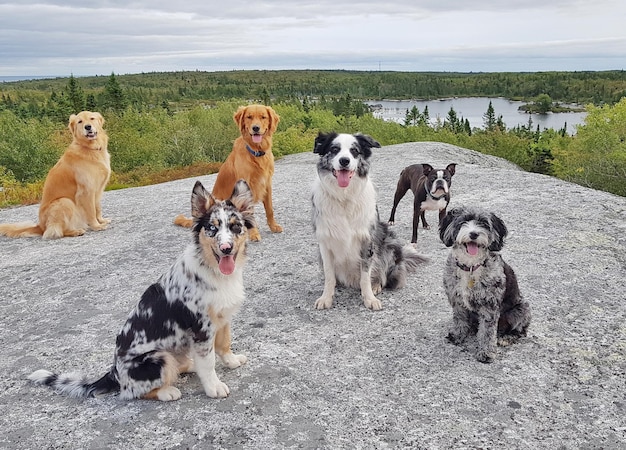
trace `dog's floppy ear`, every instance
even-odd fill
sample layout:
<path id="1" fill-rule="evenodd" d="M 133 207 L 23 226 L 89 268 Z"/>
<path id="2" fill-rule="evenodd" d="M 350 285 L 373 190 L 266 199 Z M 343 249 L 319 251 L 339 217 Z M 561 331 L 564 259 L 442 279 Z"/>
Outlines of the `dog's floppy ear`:
<path id="1" fill-rule="evenodd" d="M 273 108 L 266 106 L 266 110 L 270 119 L 269 132 L 271 134 L 272 134 L 276 131 L 278 124 L 280 120 L 280 116 L 275 112 Z"/>
<path id="2" fill-rule="evenodd" d="M 241 179 L 236 182 L 230 200 L 231 203 L 242 213 L 246 228 L 250 229 L 257 227 L 256 223 L 253 212 L 254 212 L 254 205 L 252 193 L 247 182 L 243 179 Z"/>
<path id="3" fill-rule="evenodd" d="M 450 176 L 453 176 L 455 173 L 455 169 L 457 164 L 455 163 L 450 163 L 446 168 L 446 169 L 450 174 Z"/>
<path id="4" fill-rule="evenodd" d="M 504 240 L 508 233 L 507 228 L 504 223 L 499 217 L 492 213 L 491 214 L 490 219 L 493 232 L 494 236 L 493 237 L 492 242 L 489 247 L 489 251 L 499 251 L 503 248 Z"/>
<path id="5" fill-rule="evenodd" d="M 434 169 L 430 164 L 424 163 L 422 164 L 423 172 L 423 176 L 428 176 L 429 173 Z"/>
<path id="6" fill-rule="evenodd" d="M 370 148 L 379 148 L 382 146 L 378 142 L 368 135 L 358 133 L 354 135 L 357 140 L 366 159 L 370 157 L 372 153 Z"/>
<path id="7" fill-rule="evenodd" d="M 313 152 L 322 156 L 326 154 L 328 150 L 328 145 L 326 144 L 336 137 L 336 133 L 325 133 L 319 132 L 315 140 Z"/>
<path id="8" fill-rule="evenodd" d="M 233 118 L 235 122 L 239 128 L 241 130 L 243 126 L 243 119 L 247 106 L 240 106 L 235 113 L 233 117 Z"/>
<path id="9" fill-rule="evenodd" d="M 212 196 L 204 187 L 200 181 L 196 181 L 196 182 L 192 191 L 191 200 L 191 212 L 194 219 L 198 219 L 202 217 L 215 202 L 215 200 Z"/>
<path id="10" fill-rule="evenodd" d="M 462 210 L 459 208 L 455 208 L 448 211 L 444 217 L 439 224 L 439 234 L 440 238 L 446 247 L 451 247 L 454 243 L 455 238 L 453 230 L 451 229 L 451 225 L 455 218 L 461 214 Z"/>
<path id="11" fill-rule="evenodd" d="M 69 119 L 68 127 L 73 136 L 75 132 L 75 127 L 78 116 L 75 114 L 71 114 L 71 115 Z"/>

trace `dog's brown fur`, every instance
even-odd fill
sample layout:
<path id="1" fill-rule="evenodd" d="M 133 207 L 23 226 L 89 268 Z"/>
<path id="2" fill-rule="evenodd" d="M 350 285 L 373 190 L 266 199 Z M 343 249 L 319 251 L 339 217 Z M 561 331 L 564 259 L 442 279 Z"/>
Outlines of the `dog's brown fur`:
<path id="1" fill-rule="evenodd" d="M 38 224 L 32 223 L 0 224 L 0 235 L 11 237 L 27 237 L 42 236 L 46 239 L 83 235 L 88 227 L 97 231 L 105 229 L 110 220 L 102 217 L 101 198 L 110 176 L 110 157 L 107 149 L 108 137 L 103 128 L 104 119 L 99 112 L 83 111 L 70 117 L 68 126 L 74 139 L 54 167 L 50 170 L 44 183 L 42 199 L 40 204 Z"/>
<path id="2" fill-rule="evenodd" d="M 255 203 L 262 202 L 264 206 L 268 225 L 271 231 L 275 233 L 283 232 L 283 228 L 275 221 L 272 200 L 272 179 L 274 171 L 274 157 L 272 151 L 272 136 L 276 129 L 280 119 L 278 115 L 271 107 L 263 105 L 249 105 L 238 108 L 233 118 L 239 127 L 241 134 L 234 142 L 233 149 L 219 170 L 212 194 L 215 198 L 224 199 L 229 197 L 237 180 L 244 179 L 249 185 Z M 192 220 L 181 214 L 174 219 L 174 224 L 186 227 L 192 227 Z M 258 241 L 262 238 L 255 227 L 250 232 L 250 240 Z M 261 143 L 255 143 L 252 137 L 256 134 L 262 135 Z M 254 156 L 246 147 L 247 145 L 253 152 L 263 152 L 263 156 Z"/>

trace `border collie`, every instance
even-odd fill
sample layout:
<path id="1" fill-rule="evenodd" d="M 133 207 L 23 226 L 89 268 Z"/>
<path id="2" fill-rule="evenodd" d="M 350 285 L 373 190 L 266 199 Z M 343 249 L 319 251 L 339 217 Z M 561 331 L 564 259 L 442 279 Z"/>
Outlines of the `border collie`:
<path id="1" fill-rule="evenodd" d="M 375 295 L 381 292 L 383 288 L 400 288 L 406 285 L 407 272 L 416 270 L 417 266 L 426 260 L 409 245 L 404 245 L 379 217 L 374 186 L 369 177 L 370 159 L 372 148 L 379 148 L 380 144 L 369 136 L 360 134 L 339 134 L 334 133 L 320 133 L 315 141 L 314 153 L 320 156 L 317 166 L 318 178 L 313 186 L 312 199 L 313 226 L 318 242 L 325 280 L 323 293 L 314 304 L 317 309 L 331 308 L 337 282 L 349 287 L 360 289 L 365 306 L 373 310 L 380 310 L 383 304 Z"/>

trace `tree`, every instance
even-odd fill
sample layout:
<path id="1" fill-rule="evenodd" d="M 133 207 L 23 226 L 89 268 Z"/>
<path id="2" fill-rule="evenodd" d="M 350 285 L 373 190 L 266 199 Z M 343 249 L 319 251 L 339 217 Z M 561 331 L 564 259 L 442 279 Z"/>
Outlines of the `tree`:
<path id="1" fill-rule="evenodd" d="M 545 114 L 550 111 L 551 111 L 552 107 L 552 100 L 549 95 L 544 93 L 536 97 L 534 104 L 539 114 Z"/>
<path id="2" fill-rule="evenodd" d="M 111 109 L 117 112 L 121 112 L 125 110 L 128 104 L 126 97 L 119 84 L 113 72 L 105 84 L 101 104 L 104 109 Z"/>
<path id="3" fill-rule="evenodd" d="M 486 131 L 490 132 L 495 130 L 496 124 L 495 110 L 494 109 L 491 101 L 490 101 L 486 112 L 483 116 L 484 126 Z"/>
<path id="4" fill-rule="evenodd" d="M 67 97 L 68 101 L 72 109 L 75 114 L 85 110 L 85 96 L 82 89 L 75 78 L 71 74 L 66 87 Z"/>
<path id="5" fill-rule="evenodd" d="M 414 105 L 409 111 L 407 108 L 404 123 L 405 126 L 413 125 L 414 126 L 418 125 L 422 117 L 417 106 Z"/>

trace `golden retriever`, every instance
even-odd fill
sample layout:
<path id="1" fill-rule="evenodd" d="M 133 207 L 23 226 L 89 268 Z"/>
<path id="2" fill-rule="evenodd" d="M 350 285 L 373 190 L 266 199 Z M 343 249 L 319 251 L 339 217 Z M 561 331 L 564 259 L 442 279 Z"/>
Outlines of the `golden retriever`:
<path id="1" fill-rule="evenodd" d="M 283 228 L 275 221 L 272 200 L 272 179 L 274 171 L 274 157 L 272 151 L 272 136 L 276 129 L 280 119 L 277 113 L 269 106 L 255 104 L 239 107 L 233 117 L 240 130 L 241 134 L 234 142 L 232 151 L 220 168 L 212 193 L 216 199 L 225 199 L 229 197 L 237 180 L 244 179 L 248 184 L 252 192 L 254 203 L 263 202 L 268 225 L 271 231 L 275 233 L 283 232 Z M 175 224 L 186 227 L 192 227 L 192 219 L 187 218 L 181 214 L 174 219 Z M 259 231 L 255 228 L 250 230 L 250 239 L 258 242 L 261 238 Z"/>
<path id="2" fill-rule="evenodd" d="M 71 114 L 68 127 L 74 139 L 59 160 L 49 172 L 44 183 L 42 199 L 39 210 L 39 223 L 0 224 L 0 235 L 11 237 L 27 237 L 42 236 L 46 239 L 83 235 L 88 227 L 96 231 L 105 229 L 110 220 L 102 217 L 101 198 L 110 176 L 110 156 L 107 149 L 108 137 L 103 128 L 104 117 L 98 112 L 83 111 L 78 114 Z"/>

